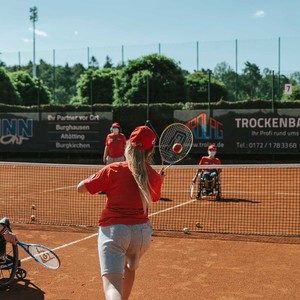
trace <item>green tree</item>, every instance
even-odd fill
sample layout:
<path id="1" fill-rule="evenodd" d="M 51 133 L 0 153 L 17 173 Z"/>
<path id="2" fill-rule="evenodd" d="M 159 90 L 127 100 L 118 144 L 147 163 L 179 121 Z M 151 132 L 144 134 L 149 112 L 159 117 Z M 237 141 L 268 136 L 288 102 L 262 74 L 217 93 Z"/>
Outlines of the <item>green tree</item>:
<path id="1" fill-rule="evenodd" d="M 103 64 L 103 68 L 107 68 L 112 69 L 113 68 L 113 64 L 111 58 L 108 56 L 106 56 L 106 60 L 104 66 Z"/>
<path id="2" fill-rule="evenodd" d="M 137 103 L 146 103 L 148 99 L 148 95 L 151 103 L 160 103 L 158 102 L 173 103 L 183 101 L 185 96 L 185 81 L 183 72 L 177 63 L 173 60 L 162 55 L 152 54 L 128 62 L 128 65 L 122 68 L 120 74 L 116 77 L 114 93 L 114 104 Z M 149 87 L 149 94 L 147 94 L 147 87 Z"/>
<path id="3" fill-rule="evenodd" d="M 71 99 L 77 94 L 77 89 L 76 85 L 79 78 L 85 71 L 85 69 L 83 65 L 79 63 L 74 65 L 71 68 L 68 63 L 63 66 L 59 66 L 55 67 L 55 74 L 53 80 L 53 84 L 54 86 L 52 90 L 52 95 L 53 93 L 52 99 L 53 103 L 61 104 L 65 104 L 70 103 Z"/>
<path id="4" fill-rule="evenodd" d="M 288 101 L 300 100 L 300 85 L 295 85 L 294 87 L 293 85 L 292 93 L 291 95 L 285 96 L 284 100 L 285 98 Z"/>
<path id="5" fill-rule="evenodd" d="M 276 87 L 275 85 L 277 81 L 276 82 L 276 77 L 273 73 L 273 71 L 267 68 L 266 67 L 263 71 L 263 73 L 258 87 L 257 96 L 259 99 L 266 100 L 272 100 L 272 97 L 276 98 L 275 97 Z"/>
<path id="6" fill-rule="evenodd" d="M 99 69 L 99 63 L 95 56 L 92 56 L 90 59 L 89 63 L 89 67 L 95 69 Z"/>
<path id="7" fill-rule="evenodd" d="M 186 80 L 187 92 L 188 96 L 187 100 L 191 102 L 202 102 L 204 103 L 208 101 L 209 81 L 209 75 L 202 71 L 186 75 Z M 222 99 L 226 100 L 228 94 L 224 84 L 220 81 L 211 76 L 210 89 L 210 98 L 212 102 L 216 102 Z"/>
<path id="8" fill-rule="evenodd" d="M 245 64 L 245 68 L 243 69 L 243 73 L 239 78 L 239 85 L 241 88 L 241 93 L 243 98 L 246 99 L 254 99 L 259 96 L 258 95 L 260 81 L 262 77 L 261 73 L 260 75 L 260 70 L 258 66 L 247 61 Z"/>
<path id="9" fill-rule="evenodd" d="M 50 100 L 50 93 L 47 87 L 43 83 L 40 79 L 36 78 L 33 79 L 27 72 L 23 71 L 12 72 L 11 75 L 12 80 L 21 98 L 21 105 L 27 106 L 43 104 L 48 104 Z"/>
<path id="10" fill-rule="evenodd" d="M 220 62 L 222 63 L 218 63 L 214 69 L 214 77 L 218 80 L 224 83 L 225 86 L 227 91 L 228 96 L 228 100 L 232 101 L 234 100 L 238 100 L 238 75 L 231 67 L 227 62 Z"/>
<path id="11" fill-rule="evenodd" d="M 114 79 L 118 73 L 117 70 L 105 68 L 106 69 L 96 70 L 90 68 L 85 72 L 81 75 L 77 83 L 77 90 L 78 98 L 76 96 L 77 102 L 79 98 L 83 104 L 87 104 L 104 103 L 111 104 L 113 101 L 113 91 Z"/>
<path id="12" fill-rule="evenodd" d="M 297 72 L 293 72 L 290 76 L 290 79 L 291 83 L 295 85 L 299 85 L 300 83 L 300 73 L 298 70 Z"/>
<path id="13" fill-rule="evenodd" d="M 21 102 L 20 96 L 10 77 L 7 72 L 3 67 L 0 67 L 0 103 L 8 104 L 13 105 L 19 105 Z"/>

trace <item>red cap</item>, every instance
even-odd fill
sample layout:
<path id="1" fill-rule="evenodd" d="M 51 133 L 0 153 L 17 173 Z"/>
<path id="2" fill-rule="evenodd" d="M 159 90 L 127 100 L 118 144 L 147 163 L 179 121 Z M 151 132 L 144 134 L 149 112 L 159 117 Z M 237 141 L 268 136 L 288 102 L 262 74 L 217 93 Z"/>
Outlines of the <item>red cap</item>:
<path id="1" fill-rule="evenodd" d="M 120 127 L 119 123 L 113 123 L 111 126 L 111 128 L 120 128 Z"/>
<path id="2" fill-rule="evenodd" d="M 156 136 L 152 130 L 147 126 L 139 126 L 134 129 L 130 136 L 130 144 L 135 148 L 139 150 L 146 150 L 152 148 L 154 145 L 156 140 Z"/>
<path id="3" fill-rule="evenodd" d="M 210 145 L 208 148 L 209 151 L 216 151 L 217 149 L 215 145 Z"/>

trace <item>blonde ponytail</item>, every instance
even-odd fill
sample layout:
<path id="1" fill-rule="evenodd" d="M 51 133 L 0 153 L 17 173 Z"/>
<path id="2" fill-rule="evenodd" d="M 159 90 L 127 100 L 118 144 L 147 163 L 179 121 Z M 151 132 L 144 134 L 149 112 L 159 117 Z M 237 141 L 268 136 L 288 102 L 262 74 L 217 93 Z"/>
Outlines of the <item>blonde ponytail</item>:
<path id="1" fill-rule="evenodd" d="M 139 150 L 133 147 L 128 143 L 128 144 L 125 150 L 125 156 L 128 163 L 128 167 L 132 174 L 139 188 L 140 195 L 142 200 L 144 212 L 146 215 L 148 208 L 152 202 L 150 190 L 151 188 L 149 180 L 146 166 L 149 155 L 153 150 L 153 148 L 146 150 Z"/>

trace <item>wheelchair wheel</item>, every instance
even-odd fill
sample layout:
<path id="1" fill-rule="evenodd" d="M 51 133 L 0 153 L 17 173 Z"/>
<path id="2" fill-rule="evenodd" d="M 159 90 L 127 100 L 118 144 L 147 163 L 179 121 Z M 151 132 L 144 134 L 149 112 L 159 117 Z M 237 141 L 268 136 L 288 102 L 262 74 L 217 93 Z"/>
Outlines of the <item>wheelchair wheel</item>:
<path id="1" fill-rule="evenodd" d="M 221 194 L 221 185 L 219 180 L 217 180 L 216 183 L 216 200 L 220 200 L 222 199 Z"/>
<path id="2" fill-rule="evenodd" d="M 27 272 L 23 269 L 19 267 L 16 272 L 16 277 L 21 280 L 25 279 L 27 275 Z"/>
<path id="3" fill-rule="evenodd" d="M 18 246 L 7 243 L 6 246 L 6 254 L 0 258 L 0 288 L 3 287 L 8 286 L 13 280 L 17 270 L 19 264 L 18 255 Z"/>
<path id="4" fill-rule="evenodd" d="M 199 181 L 197 195 L 196 199 L 199 200 L 201 200 L 204 186 L 204 182 L 201 177 L 200 179 L 199 177 Z"/>

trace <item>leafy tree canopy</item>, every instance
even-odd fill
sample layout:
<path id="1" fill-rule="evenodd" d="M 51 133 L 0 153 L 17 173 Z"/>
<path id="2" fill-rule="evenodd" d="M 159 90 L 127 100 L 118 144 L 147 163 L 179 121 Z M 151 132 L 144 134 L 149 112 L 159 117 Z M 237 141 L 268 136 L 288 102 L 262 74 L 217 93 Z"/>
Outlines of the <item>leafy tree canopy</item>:
<path id="1" fill-rule="evenodd" d="M 182 101 L 185 95 L 185 88 L 183 71 L 175 61 L 162 55 L 152 54 L 128 62 L 127 66 L 125 66 L 115 80 L 114 99 L 114 104 L 137 103 L 146 103 L 150 98 L 152 103 L 166 102 L 167 103 L 174 103 Z"/>
<path id="2" fill-rule="evenodd" d="M 193 102 L 207 102 L 209 95 L 209 74 L 201 71 L 186 76 L 186 83 L 188 92 L 188 101 Z M 211 76 L 210 87 L 210 100 L 215 103 L 221 99 L 227 100 L 227 91 L 223 83 L 215 78 Z"/>
<path id="3" fill-rule="evenodd" d="M 21 103 L 20 95 L 19 94 L 11 79 L 6 70 L 2 67 L 0 67 L 0 103 L 8 104 L 13 105 L 20 105 Z"/>
<path id="4" fill-rule="evenodd" d="M 33 79 L 27 72 L 23 71 L 19 71 L 11 73 L 11 77 L 14 84 L 21 98 L 21 105 L 27 106 L 44 104 L 48 104 L 50 101 L 50 94 L 47 87 L 43 83 L 41 79 L 35 78 Z"/>
<path id="5" fill-rule="evenodd" d="M 90 68 L 81 75 L 77 83 L 77 95 L 75 103 L 80 102 L 84 104 L 98 103 L 105 104 L 103 103 L 111 104 L 113 101 L 113 91 L 114 79 L 119 71 L 112 69 L 108 68 L 100 69 L 102 70 L 97 70 Z"/>

